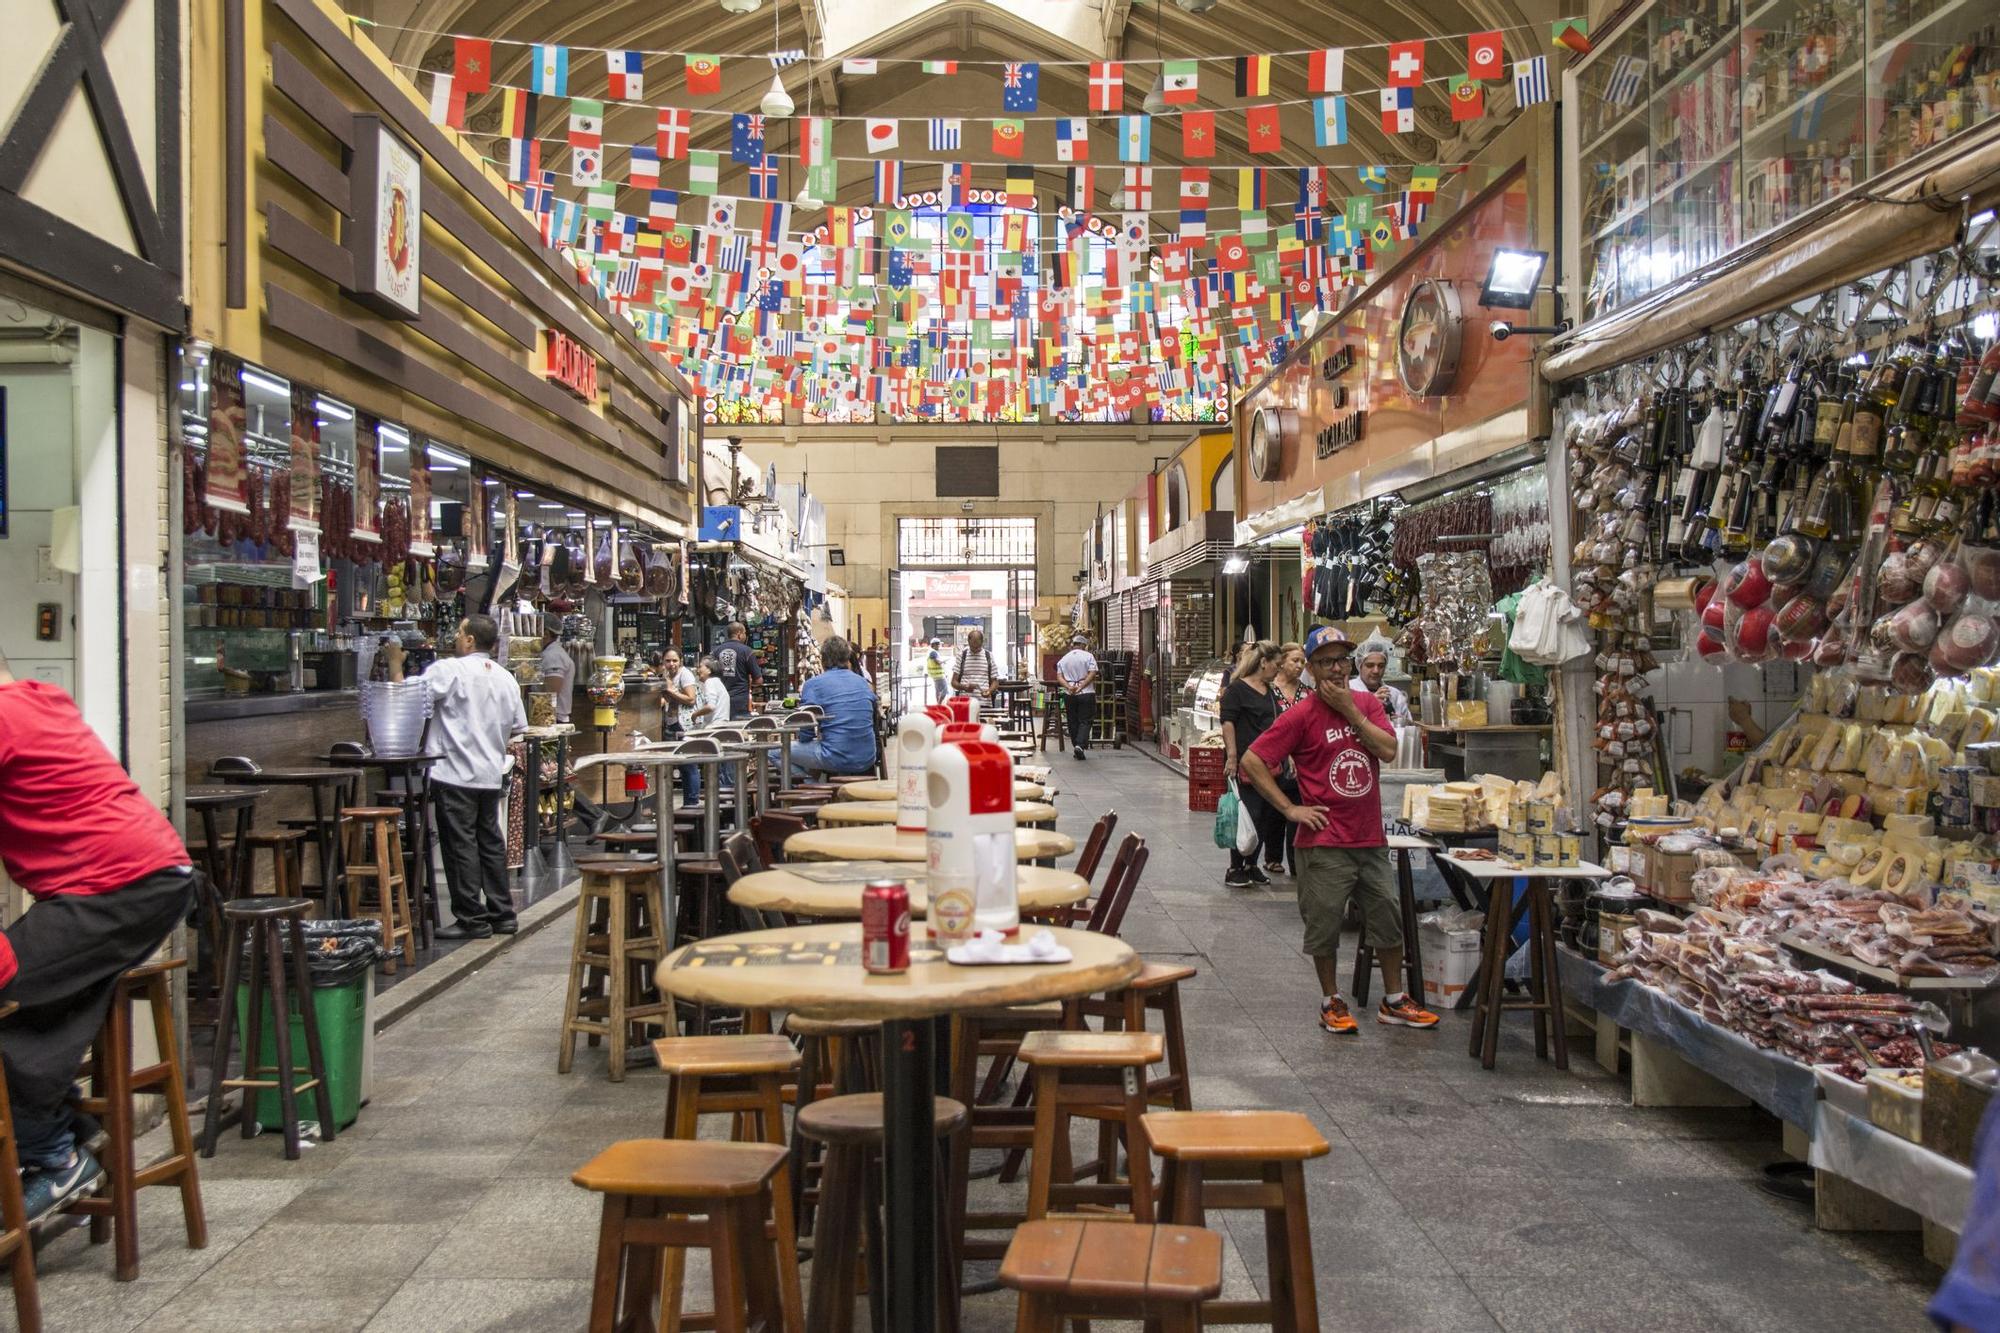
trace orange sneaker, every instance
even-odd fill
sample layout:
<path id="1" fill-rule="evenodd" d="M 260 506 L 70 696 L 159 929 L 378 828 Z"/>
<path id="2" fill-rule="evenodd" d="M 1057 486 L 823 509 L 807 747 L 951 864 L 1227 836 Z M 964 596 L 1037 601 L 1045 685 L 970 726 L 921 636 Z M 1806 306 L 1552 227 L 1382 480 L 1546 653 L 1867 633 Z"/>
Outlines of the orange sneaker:
<path id="1" fill-rule="evenodd" d="M 1337 996 L 1324 1001 L 1320 1016 L 1320 1026 L 1327 1032 L 1342 1035 L 1352 1035 L 1358 1031 L 1357 1023 L 1343 999 Z"/>
<path id="2" fill-rule="evenodd" d="M 1438 1015 L 1424 1009 L 1410 994 L 1405 994 L 1402 999 L 1392 1004 L 1386 996 L 1377 1010 L 1377 1021 L 1382 1024 L 1427 1028 L 1435 1027 L 1439 1021 Z"/>

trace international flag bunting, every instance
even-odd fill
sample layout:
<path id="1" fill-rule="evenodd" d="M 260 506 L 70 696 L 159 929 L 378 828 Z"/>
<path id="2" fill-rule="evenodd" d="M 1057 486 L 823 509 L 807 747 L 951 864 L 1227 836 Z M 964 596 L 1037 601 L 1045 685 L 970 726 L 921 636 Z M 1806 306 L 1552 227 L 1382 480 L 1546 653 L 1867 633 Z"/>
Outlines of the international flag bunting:
<path id="1" fill-rule="evenodd" d="M 1420 40 L 1392 43 L 1388 47 L 1387 65 L 1388 83 L 1391 88 L 1413 88 L 1422 84 L 1425 59 L 1425 43 Z"/>
<path id="2" fill-rule="evenodd" d="M 565 46 L 532 45 L 531 50 L 531 90 L 538 95 L 568 96 L 569 51 Z"/>
<path id="3" fill-rule="evenodd" d="M 892 205 L 900 199 L 903 193 L 902 178 L 902 164 L 900 160 L 884 160 L 874 163 L 876 203 L 884 205 Z"/>
<path id="4" fill-rule="evenodd" d="M 1235 60 L 1235 93 L 1237 97 L 1268 96 L 1270 92 L 1270 57 L 1266 55 L 1239 56 Z"/>
<path id="5" fill-rule="evenodd" d="M 681 160 L 686 156 L 689 144 L 690 118 L 688 109 L 667 107 L 658 109 L 655 148 L 661 161 Z"/>
<path id="6" fill-rule="evenodd" d="M 950 60 L 926 60 L 921 62 L 921 69 L 923 73 L 933 75 L 955 75 L 957 71 L 957 62 Z"/>
<path id="7" fill-rule="evenodd" d="M 694 95 L 719 95 L 722 90 L 722 67 L 720 58 L 710 54 L 687 54 L 685 58 L 685 86 L 688 93 Z"/>
<path id="8" fill-rule="evenodd" d="M 603 102 L 586 99 L 574 99 L 571 103 L 567 143 L 573 148 L 586 149 L 596 149 L 602 147 Z"/>
<path id="9" fill-rule="evenodd" d="M 705 150 L 689 150 L 688 192 L 700 195 L 714 195 L 719 187 L 719 153 Z"/>
<path id="10" fill-rule="evenodd" d="M 832 131 L 830 119 L 824 117 L 806 117 L 799 122 L 799 139 L 800 161 L 803 166 L 810 168 L 822 165 L 832 158 Z"/>
<path id="11" fill-rule="evenodd" d="M 1026 123 L 1020 119 L 997 119 L 992 123 L 991 140 L 992 150 L 997 157 L 1019 159 L 1022 155 Z"/>
<path id="12" fill-rule="evenodd" d="M 1194 105 L 1198 98 L 1199 63 L 1195 60 L 1173 60 L 1162 63 L 1160 85 L 1163 103 L 1174 106 Z"/>
<path id="13" fill-rule="evenodd" d="M 652 190 L 658 186 L 660 178 L 660 159 L 656 149 L 635 145 L 630 151 L 628 170 L 628 183 L 634 188 Z"/>
<path id="14" fill-rule="evenodd" d="M 1094 62 L 1089 65 L 1088 90 L 1089 109 L 1094 112 L 1116 112 L 1122 108 L 1124 79 L 1122 62 Z"/>
<path id="15" fill-rule="evenodd" d="M 585 202 L 585 217 L 595 221 L 610 221 L 615 211 L 616 201 L 616 188 L 609 186 L 591 187 L 586 193 Z"/>
<path id="16" fill-rule="evenodd" d="M 1270 154 L 1282 151 L 1280 128 L 1280 108 L 1275 104 L 1248 107 L 1245 111 L 1246 129 L 1249 151 L 1261 154 Z"/>
<path id="17" fill-rule="evenodd" d="M 648 219 L 657 229 L 668 230 L 673 229 L 677 221 L 679 194 L 675 190 L 655 189 L 649 192 Z"/>
<path id="18" fill-rule="evenodd" d="M 454 39 L 453 79 L 461 94 L 473 95 L 487 92 L 491 86 L 492 45 L 490 40 L 460 37 Z"/>
<path id="19" fill-rule="evenodd" d="M 1056 156 L 1059 161 L 1068 162 L 1088 161 L 1089 156 L 1088 122 L 1085 118 L 1066 118 L 1056 121 Z"/>
<path id="20" fill-rule="evenodd" d="M 1504 50 L 1503 35 L 1499 30 L 1472 34 L 1468 39 L 1467 58 L 1467 78 L 1479 80 L 1497 80 L 1504 77 Z"/>
<path id="21" fill-rule="evenodd" d="M 600 184 L 602 180 L 602 149 L 593 147 L 580 147 L 572 150 L 572 183 L 582 186 L 591 186 Z"/>
<path id="22" fill-rule="evenodd" d="M 774 243 L 785 242 L 789 236 L 792 205 L 782 202 L 772 202 L 766 205 L 759 235 L 765 240 Z M 847 210 L 832 210 L 845 219 Z"/>
<path id="23" fill-rule="evenodd" d="M 538 100 L 535 94 L 522 89 L 512 88 L 502 90 L 500 135 L 508 139 L 532 139 L 537 137 Z"/>
<path id="24" fill-rule="evenodd" d="M 1484 86 L 1474 78 L 1453 76 L 1449 79 L 1448 88 L 1452 119 L 1458 122 L 1476 120 L 1484 117 Z"/>
<path id="25" fill-rule="evenodd" d="M 1119 159 L 1124 162 L 1145 162 L 1150 160 L 1150 130 L 1151 116 L 1142 114 L 1120 116 L 1120 140 Z"/>
<path id="26" fill-rule="evenodd" d="M 1094 167 L 1071 167 L 1068 176 L 1068 199 L 1071 208 L 1087 213 L 1094 208 Z"/>
<path id="27" fill-rule="evenodd" d="M 1435 197 L 1442 171 L 1436 165 L 1419 165 L 1412 168 L 1408 192 L 1412 197 L 1428 202 Z"/>
<path id="28" fill-rule="evenodd" d="M 1530 59 L 1515 62 L 1513 68 L 1514 91 L 1517 105 L 1523 107 L 1544 103 L 1550 99 L 1547 58 L 1543 56 L 1537 56 Z"/>
<path id="29" fill-rule="evenodd" d="M 1344 146 L 1348 141 L 1346 108 L 1344 94 L 1312 99 L 1312 105 L 1316 147 Z"/>
<path id="30" fill-rule="evenodd" d="M 1356 168 L 1356 181 L 1372 192 L 1381 192 L 1387 183 L 1387 167 L 1380 165 L 1367 165 Z"/>
<path id="31" fill-rule="evenodd" d="M 1035 204 L 1034 173 L 1032 167 L 1008 167 L 1005 179 L 1005 193 L 1008 206 L 1019 209 L 1032 209 Z M 1021 247 L 1009 247 L 1016 250 Z"/>
<path id="32" fill-rule="evenodd" d="M 429 115 L 433 123 L 443 125 L 456 130 L 464 127 L 466 104 L 466 94 L 454 74 L 439 72 L 433 75 Z"/>
<path id="33" fill-rule="evenodd" d="M 1614 106 L 1628 106 L 1638 94 L 1645 69 L 1645 59 L 1635 56 L 1619 56 L 1615 63 L 1604 93 L 1605 100 Z"/>
<path id="34" fill-rule="evenodd" d="M 1551 44 L 1565 47 L 1578 54 L 1588 54 L 1593 48 L 1588 33 L 1590 27 L 1586 18 L 1567 18 L 1553 21 L 1551 25 Z"/>
<path id="35" fill-rule="evenodd" d="M 838 195 L 838 164 L 837 159 L 830 156 L 805 168 L 805 188 L 812 197 L 823 201 L 832 202 Z"/>
<path id="36" fill-rule="evenodd" d="M 1322 94 L 1343 92 L 1344 70 L 1344 48 L 1328 48 L 1311 52 L 1308 59 L 1308 85 L 1311 92 Z"/>
<path id="37" fill-rule="evenodd" d="M 1017 113 L 1029 113 L 1038 110 L 1038 99 L 1039 64 L 1032 62 L 1006 62 L 1003 67 L 1002 81 L 1003 89 L 1003 109 Z"/>
<path id="38" fill-rule="evenodd" d="M 940 192 L 943 196 L 946 208 L 961 209 L 967 206 L 970 182 L 970 170 L 965 164 L 942 164 Z"/>
<path id="39" fill-rule="evenodd" d="M 778 197 L 779 173 L 775 157 L 765 155 L 756 162 L 748 165 L 746 172 L 749 197 L 753 199 L 774 199 Z"/>
<path id="40" fill-rule="evenodd" d="M 1265 207 L 1265 188 L 1263 168 L 1247 167 L 1238 169 L 1238 186 L 1237 207 L 1241 210 L 1263 211 Z"/>
<path id="41" fill-rule="evenodd" d="M 868 76 L 878 74 L 878 60 L 870 58 L 849 58 L 842 60 L 841 73 L 851 76 Z"/>
<path id="42" fill-rule="evenodd" d="M 961 146 L 962 131 L 960 119 L 931 119 L 928 123 L 928 149 L 933 152 L 950 151 L 958 151 Z"/>
<path id="43" fill-rule="evenodd" d="M 607 51 L 606 56 L 609 97 L 615 100 L 639 100 L 644 98 L 644 57 L 641 51 Z"/>
<path id="44" fill-rule="evenodd" d="M 1141 167 L 1130 167 L 1125 169 L 1122 193 L 1122 204 L 1126 211 L 1147 211 L 1152 207 L 1153 173 L 1151 168 Z"/>
<path id="45" fill-rule="evenodd" d="M 739 113 L 732 116 L 731 145 L 730 153 L 732 160 L 743 163 L 755 163 L 763 159 L 765 148 L 765 126 L 763 114 Z"/>
<path id="46" fill-rule="evenodd" d="M 1180 187 L 1180 235 L 1185 238 L 1200 238 L 1206 235 L 1211 182 L 1209 169 L 1191 167 L 1182 169 Z"/>
<path id="47" fill-rule="evenodd" d="M 726 235 L 734 232 L 736 218 L 736 205 L 733 199 L 718 196 L 710 199 L 706 215 L 706 230 L 713 234 Z"/>
<path id="48" fill-rule="evenodd" d="M 1211 111 L 1189 111 L 1180 116 L 1182 133 L 1182 156 L 1187 159 L 1210 158 L 1214 156 L 1215 144 L 1215 113 Z"/>
<path id="49" fill-rule="evenodd" d="M 508 181 L 524 183 L 533 179 L 540 171 L 540 141 L 533 138 L 509 139 L 505 141 L 505 171 Z"/>
<path id="50" fill-rule="evenodd" d="M 1393 87 L 1380 90 L 1380 104 L 1381 126 L 1384 133 L 1402 134 L 1414 131 L 1414 89 L 1405 87 Z"/>
<path id="51" fill-rule="evenodd" d="M 876 154 L 897 149 L 900 143 L 899 129 L 900 120 L 892 118 L 867 118 L 865 122 L 864 137 L 869 153 Z"/>

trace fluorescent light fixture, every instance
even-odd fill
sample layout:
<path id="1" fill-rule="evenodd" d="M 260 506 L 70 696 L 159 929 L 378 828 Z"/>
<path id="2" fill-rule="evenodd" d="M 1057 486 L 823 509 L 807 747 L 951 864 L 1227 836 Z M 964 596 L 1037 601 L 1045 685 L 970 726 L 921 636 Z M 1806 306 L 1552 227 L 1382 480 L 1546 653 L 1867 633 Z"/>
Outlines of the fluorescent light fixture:
<path id="1" fill-rule="evenodd" d="M 181 390 L 187 392 L 194 392 L 199 386 L 194 382 L 183 381 L 180 385 Z"/>
<path id="2" fill-rule="evenodd" d="M 1969 219 L 1969 227 L 1975 227 L 1981 226 L 1994 220 L 1995 216 L 1995 210 L 1989 209 L 1976 214 Z"/>
<path id="3" fill-rule="evenodd" d="M 378 438 L 388 441 L 399 447 L 405 448 L 409 445 L 410 439 L 408 432 L 402 427 L 385 422 L 378 425 Z"/>
<path id="4" fill-rule="evenodd" d="M 1247 557 L 1238 555 L 1232 555 L 1226 559 L 1222 567 L 1222 574 L 1231 575 L 1246 573 L 1249 567 L 1249 561 Z"/>
<path id="5" fill-rule="evenodd" d="M 447 466 L 457 468 L 469 466 L 469 457 L 455 452 L 435 442 L 429 442 L 426 447 L 429 458 L 434 466 Z"/>
<path id="6" fill-rule="evenodd" d="M 355 415 L 353 409 L 339 402 L 315 396 L 315 410 L 342 421 L 352 421 Z M 384 434 L 393 429 L 385 425 L 381 428 Z M 403 439 L 407 443 L 407 435 Z"/>
<path id="7" fill-rule="evenodd" d="M 1540 251 L 1499 248 L 1494 251 L 1480 296 L 1481 306 L 1526 309 L 1532 304 L 1548 255 Z"/>
<path id="8" fill-rule="evenodd" d="M 263 373 L 247 365 L 241 368 L 241 381 L 247 386 L 255 386 L 273 394 L 289 395 L 291 388 L 290 383 Z"/>
<path id="9" fill-rule="evenodd" d="M 499 487 L 501 484 L 497 479 L 491 478 L 484 478 L 481 483 L 487 487 Z"/>
<path id="10" fill-rule="evenodd" d="M 1989 310 L 1976 315 L 1972 322 L 1972 330 L 1977 337 L 1990 342 L 2000 333 L 2000 316 Z"/>
<path id="11" fill-rule="evenodd" d="M 518 490 L 514 492 L 515 498 L 533 498 L 533 493 L 526 490 Z"/>
<path id="12" fill-rule="evenodd" d="M 580 511 L 570 510 L 566 512 L 566 516 L 573 519 L 583 519 L 587 518 L 586 512 Z"/>

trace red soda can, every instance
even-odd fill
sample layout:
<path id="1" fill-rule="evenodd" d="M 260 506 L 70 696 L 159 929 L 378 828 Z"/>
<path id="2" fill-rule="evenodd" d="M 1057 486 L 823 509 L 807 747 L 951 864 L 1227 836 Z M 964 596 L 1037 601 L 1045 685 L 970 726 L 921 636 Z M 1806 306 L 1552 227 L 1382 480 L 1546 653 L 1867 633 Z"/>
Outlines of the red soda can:
<path id="1" fill-rule="evenodd" d="M 868 882 L 864 887 L 861 907 L 863 968 L 870 973 L 901 973 L 908 970 L 910 955 L 910 907 L 908 890 L 902 881 L 879 880 Z"/>

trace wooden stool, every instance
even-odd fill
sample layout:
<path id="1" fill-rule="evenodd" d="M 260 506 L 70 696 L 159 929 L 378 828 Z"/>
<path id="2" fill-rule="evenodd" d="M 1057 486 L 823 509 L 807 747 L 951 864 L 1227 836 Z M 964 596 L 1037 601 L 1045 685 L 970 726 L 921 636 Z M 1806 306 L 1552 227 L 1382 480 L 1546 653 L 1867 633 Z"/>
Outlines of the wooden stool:
<path id="1" fill-rule="evenodd" d="M 1038 752 L 1046 750 L 1051 739 L 1055 741 L 1058 753 L 1070 748 L 1066 741 L 1067 729 L 1063 697 L 1059 692 L 1051 690 L 1044 708 L 1043 724 L 1038 737 L 1036 747 Z"/>
<path id="2" fill-rule="evenodd" d="M 1221 1237 L 1203 1228 L 1101 1221 L 1047 1219 L 1027 1223 L 1018 1231 L 1000 1270 L 1000 1283 L 1020 1292 L 1018 1333 L 1057 1333 L 1066 1318 L 1141 1319 L 1165 1333 L 1193 1333 L 1201 1327 L 1200 1307 L 1221 1290 Z"/>
<path id="3" fill-rule="evenodd" d="M 681 1140 L 696 1140 L 701 1115 L 728 1113 L 733 1117 L 731 1139 L 784 1146 L 783 1083 L 800 1067 L 801 1055 L 787 1038 L 770 1034 L 663 1038 L 652 1043 L 657 1062 L 669 1076 L 664 1137 Z M 773 1230 L 782 1268 L 796 1272 L 796 1234 L 789 1171 L 782 1165 L 772 1185 L 776 1208 Z M 668 1304 L 663 1330 L 706 1325 L 682 1321 L 678 1311 L 684 1256 L 676 1250 L 667 1255 L 663 1280 Z M 796 1284 L 786 1296 L 787 1327 L 794 1327 L 801 1314 Z"/>
<path id="4" fill-rule="evenodd" d="M 302 828 L 252 832 L 246 840 L 246 854 L 250 859 L 247 875 L 255 893 L 256 855 L 259 851 L 269 851 L 272 868 L 272 892 L 279 897 L 303 897 L 303 846 L 309 836 Z"/>
<path id="5" fill-rule="evenodd" d="M 593 840 L 597 841 L 607 853 L 639 854 L 651 857 L 657 854 L 657 834 L 651 831 L 637 832 L 622 830 L 608 830 L 593 836 Z"/>
<path id="6" fill-rule="evenodd" d="M 225 1087 L 245 1089 L 241 1112 L 241 1133 L 246 1140 L 257 1132 L 254 1090 L 276 1088 L 283 1118 L 287 1160 L 300 1156 L 300 1128 L 296 1099 L 299 1093 L 313 1091 L 323 1143 L 335 1141 L 336 1127 L 316 1017 L 301 922 L 311 904 L 303 899 L 256 897 L 231 900 L 221 908 L 228 928 L 225 940 L 225 973 L 200 1155 L 212 1158 L 221 1124 Z M 250 956 L 241 1078 L 224 1077 L 237 1024 L 236 992 L 246 943 Z M 308 1065 L 302 1070 L 293 1065 L 289 1019 L 292 987 L 297 986 Z M 275 1066 L 262 1064 L 260 1038 L 267 1004 L 274 1022 Z M 291 970 L 289 981 L 286 972 L 288 933 Z"/>
<path id="7" fill-rule="evenodd" d="M 1035 1081 L 1034 1133 L 1027 1217 L 1030 1221 L 1048 1216 L 1050 1210 L 1076 1204 L 1129 1201 L 1133 1221 L 1146 1223 L 1153 1221 L 1151 1167 L 1141 1121 L 1146 1109 L 1144 1070 L 1164 1057 L 1164 1038 L 1152 1033 L 1057 1031 L 1031 1031 L 1021 1042 L 1017 1058 L 1032 1071 Z M 1129 1182 L 1115 1184 L 1115 1161 L 1108 1156 L 1100 1162 L 1099 1181 L 1093 1184 L 1074 1183 L 1068 1123 L 1073 1115 L 1122 1124 L 1129 1165 Z"/>
<path id="8" fill-rule="evenodd" d="M 1107 1030 L 1145 1032 L 1147 1012 L 1162 1014 L 1166 1074 L 1146 1080 L 1147 1105 L 1169 1106 L 1180 1111 L 1193 1109 L 1178 985 L 1198 974 L 1196 968 L 1147 962 L 1125 989 L 1070 1004 L 1069 1022 L 1071 1027 L 1080 1028 L 1085 1015 L 1103 1018 Z"/>
<path id="9" fill-rule="evenodd" d="M 774 1178 L 782 1178 L 786 1153 L 773 1145 L 644 1139 L 617 1142 L 572 1174 L 573 1183 L 604 1195 L 589 1328 L 595 1333 L 618 1329 L 651 1330 L 662 1299 L 661 1254 L 676 1262 L 687 1247 L 707 1248 L 711 1258 L 716 1329 L 736 1333 L 746 1328 L 746 1315 L 768 1330 L 796 1330 L 799 1294 L 796 1257 L 777 1251 L 764 1232 L 766 1219 L 787 1213 L 775 1196 Z M 668 1312 L 661 1323 L 672 1327 L 679 1294 L 677 1281 L 664 1289 Z"/>
<path id="10" fill-rule="evenodd" d="M 877 1163 L 885 1134 L 882 1094 L 873 1092 L 829 1097 L 801 1108 L 794 1122 L 794 1141 L 809 1139 L 827 1148 L 823 1185 L 824 1204 L 814 1234 L 813 1266 L 806 1328 L 809 1333 L 851 1333 L 856 1295 L 855 1281 L 862 1231 L 867 1231 L 871 1270 L 869 1293 L 873 1326 L 880 1326 L 882 1242 L 879 1218 L 881 1173 Z M 936 1326 L 949 1332 L 958 1329 L 957 1257 L 947 1234 L 937 1250 L 940 1300 Z M 948 1098 L 934 1098 L 934 1136 L 942 1141 L 952 1135 L 966 1122 L 966 1106 Z"/>
<path id="11" fill-rule="evenodd" d="M 356 915 L 379 915 L 383 948 L 393 951 L 405 940 L 413 954 L 416 946 L 407 887 L 401 835 L 402 810 L 392 805 L 344 808 L 340 816 L 347 833 L 345 867 L 348 885 L 347 906 Z M 382 962 L 383 973 L 393 976 L 398 966 L 393 955 Z M 367 889 L 374 890 L 374 910 L 368 910 Z"/>
<path id="12" fill-rule="evenodd" d="M 1262 1211 L 1264 1218 L 1271 1300 L 1209 1303 L 1202 1308 L 1202 1324 L 1268 1324 L 1280 1333 L 1309 1333 L 1320 1328 L 1302 1162 L 1328 1154 L 1329 1144 L 1304 1115 L 1289 1111 L 1251 1111 L 1155 1112 L 1144 1116 L 1144 1129 L 1153 1151 L 1166 1161 L 1162 1206 L 1176 1224 L 1203 1225 L 1209 1209 Z"/>
<path id="13" fill-rule="evenodd" d="M 604 1038 L 608 1049 L 608 1073 L 612 1082 L 624 1081 L 628 1050 L 643 1045 L 645 1025 L 673 1027 L 673 1001 L 657 996 L 648 970 L 666 954 L 658 861 L 592 859 L 578 862 L 582 873 L 558 1058 L 558 1073 L 570 1073 L 577 1034 Z M 647 1002 L 639 997 L 652 990 L 657 998 Z M 601 933 L 592 927 L 601 922 Z"/>
<path id="14" fill-rule="evenodd" d="M 91 1217 L 91 1243 L 114 1240 L 116 1280 L 133 1281 L 139 1274 L 138 1189 L 169 1184 L 179 1188 L 189 1249 L 206 1248 L 207 1232 L 174 1025 L 169 981 L 171 974 L 185 966 L 185 958 L 156 961 L 127 971 L 117 979 L 108 1013 L 92 1045 L 89 1068 L 91 1095 L 80 1100 L 81 1109 L 100 1120 L 108 1140 L 101 1157 L 107 1179 L 99 1195 L 73 1203 L 67 1211 Z M 164 1097 L 172 1151 L 142 1167 L 134 1163 L 133 1095 L 154 1092 Z M 134 1069 L 131 1002 L 142 995 L 149 1007 L 158 1062 Z"/>
<path id="15" fill-rule="evenodd" d="M 10 1269 L 17 1323 L 21 1333 L 41 1333 L 42 1326 L 33 1247 L 27 1224 L 11 1109 L 3 1071 L 0 1071 L 0 1260 L 6 1260 Z M 11 1002 L 0 1003 L 0 1019 L 14 1013 L 19 1006 Z"/>
<path id="16" fill-rule="evenodd" d="M 971 1151 L 1003 1149 L 1010 1164 L 1035 1143 L 1035 1110 L 1023 1098 L 1010 1104 L 999 1099 L 1005 1070 L 1011 1066 L 1028 1031 L 1059 1028 L 1064 1018 L 1060 1002 L 1039 1005 L 964 1011 L 953 1016 L 951 1096 L 969 1108 L 970 1126 L 954 1140 L 954 1161 L 949 1186 L 949 1227 L 957 1236 L 960 1254 L 967 1260 L 1003 1258 L 1010 1240 L 974 1236 L 973 1231 L 1012 1230 L 1026 1217 L 1021 1211 L 968 1212 Z M 983 1057 L 992 1057 L 986 1088 L 980 1085 L 978 1062 Z"/>
<path id="17" fill-rule="evenodd" d="M 1482 936 L 1482 953 L 1468 1050 L 1487 1070 L 1495 1067 L 1501 1015 L 1506 1010 L 1528 1010 L 1534 1014 L 1537 1059 L 1547 1059 L 1552 1034 L 1555 1069 L 1568 1069 L 1566 1024 L 1561 983 L 1555 952 L 1555 916 L 1547 880 L 1530 877 L 1521 902 L 1514 902 L 1512 879 L 1494 880 L 1488 884 L 1489 900 Z M 1508 1000 L 1504 994 L 1504 970 L 1515 927 L 1524 913 L 1529 923 L 1528 950 L 1531 968 L 1527 998 Z"/>

